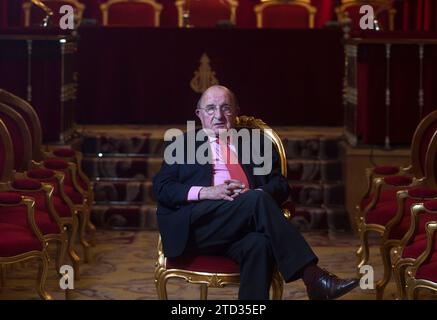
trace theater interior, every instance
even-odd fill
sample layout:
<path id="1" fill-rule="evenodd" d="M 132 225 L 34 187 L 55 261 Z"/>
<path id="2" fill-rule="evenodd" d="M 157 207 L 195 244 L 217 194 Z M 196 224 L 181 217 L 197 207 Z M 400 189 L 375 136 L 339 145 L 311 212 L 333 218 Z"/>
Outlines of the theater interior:
<path id="1" fill-rule="evenodd" d="M 273 129 L 280 139 L 282 173 L 291 186 L 291 195 L 283 208 L 320 258 L 320 265 L 344 277 L 361 277 L 362 285 L 340 299 L 351 300 L 437 299 L 437 0 L 0 0 L 0 300 L 80 300 L 237 299 L 240 266 L 227 257 L 166 258 L 161 247 L 152 182 L 163 161 L 165 132 L 170 128 L 186 129 L 188 120 L 197 120 L 194 111 L 200 95 L 211 85 L 219 84 L 232 89 L 239 101 L 241 122 Z M 308 300 L 302 280 L 285 283 L 279 278 L 273 299 Z"/>

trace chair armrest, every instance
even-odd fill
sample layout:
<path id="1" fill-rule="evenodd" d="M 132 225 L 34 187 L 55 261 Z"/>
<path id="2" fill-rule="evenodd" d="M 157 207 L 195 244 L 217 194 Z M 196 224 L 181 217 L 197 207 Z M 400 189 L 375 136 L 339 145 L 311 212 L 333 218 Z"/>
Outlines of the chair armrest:
<path id="1" fill-rule="evenodd" d="M 410 173 L 412 166 L 410 165 L 409 167 L 387 166 L 378 166 L 370 168 L 366 168 L 365 172 L 366 176 L 367 185 L 367 189 L 365 193 L 363 198 L 367 197 L 371 194 L 373 181 L 375 178 L 394 175 L 401 175 Z"/>

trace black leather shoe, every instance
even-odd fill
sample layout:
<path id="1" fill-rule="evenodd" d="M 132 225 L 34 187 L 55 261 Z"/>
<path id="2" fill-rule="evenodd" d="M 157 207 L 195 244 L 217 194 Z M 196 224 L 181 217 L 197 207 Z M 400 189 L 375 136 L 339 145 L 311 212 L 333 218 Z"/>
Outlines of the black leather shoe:
<path id="1" fill-rule="evenodd" d="M 310 300 L 330 300 L 335 299 L 349 292 L 358 286 L 359 282 L 359 279 L 340 279 L 335 275 L 325 270 L 325 272 L 319 279 L 307 287 L 307 293 Z"/>

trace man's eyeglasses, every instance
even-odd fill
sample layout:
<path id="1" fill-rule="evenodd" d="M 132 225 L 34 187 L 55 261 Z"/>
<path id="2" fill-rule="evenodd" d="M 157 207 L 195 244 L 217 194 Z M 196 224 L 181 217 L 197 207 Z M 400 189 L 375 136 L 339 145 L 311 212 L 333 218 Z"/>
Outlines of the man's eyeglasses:
<path id="1" fill-rule="evenodd" d="M 217 108 L 216 106 L 210 105 L 203 108 L 198 108 L 205 110 L 205 111 L 208 115 L 212 115 L 216 112 Z M 228 115 L 232 114 L 233 108 L 232 110 L 232 106 L 226 105 L 220 107 L 220 110 L 223 114 Z"/>

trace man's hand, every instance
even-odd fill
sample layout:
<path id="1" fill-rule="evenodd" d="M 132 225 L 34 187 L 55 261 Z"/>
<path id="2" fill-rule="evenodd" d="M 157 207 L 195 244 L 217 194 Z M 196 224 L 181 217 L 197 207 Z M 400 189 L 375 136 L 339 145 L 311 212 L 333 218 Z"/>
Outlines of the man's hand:
<path id="1" fill-rule="evenodd" d="M 237 180 L 226 180 L 225 183 L 216 186 L 206 187 L 202 188 L 199 193 L 199 200 L 224 200 L 233 201 L 235 197 L 236 197 L 241 193 L 247 190 L 244 184 Z"/>

